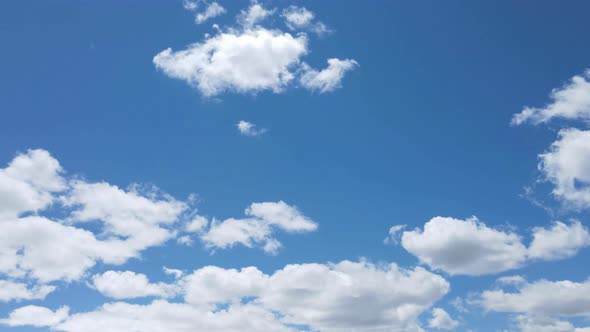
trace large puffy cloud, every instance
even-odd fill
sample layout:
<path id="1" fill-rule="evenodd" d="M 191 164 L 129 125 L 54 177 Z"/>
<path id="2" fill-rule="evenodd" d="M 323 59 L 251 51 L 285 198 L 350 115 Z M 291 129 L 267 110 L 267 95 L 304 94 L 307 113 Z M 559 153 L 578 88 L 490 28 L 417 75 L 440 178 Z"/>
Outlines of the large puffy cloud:
<path id="1" fill-rule="evenodd" d="M 528 248 L 522 241 L 521 236 L 514 232 L 496 229 L 488 226 L 474 217 L 466 220 L 444 217 L 435 217 L 425 224 L 423 230 L 419 229 L 403 232 L 401 238 L 401 244 L 409 252 L 414 255 L 422 262 L 437 270 L 441 270 L 454 275 L 480 275 L 497 273 L 518 268 L 526 263 L 536 260 L 555 260 L 568 258 L 577 254 L 579 250 L 590 245 L 590 232 L 579 222 L 575 221 L 568 224 L 561 222 L 556 222 L 548 228 L 536 227 L 532 229 L 532 240 Z M 406 225 L 392 227 L 390 231 L 391 235 L 386 240 L 390 242 L 395 241 L 397 235 Z"/>
<path id="2" fill-rule="evenodd" d="M 278 202 L 273 202 L 253 203 L 246 209 L 245 214 L 249 217 L 244 219 L 236 219 L 232 218 L 221 221 L 214 221 L 210 224 L 210 228 L 200 236 L 209 248 L 228 248 L 237 244 L 241 244 L 247 247 L 261 246 L 268 253 L 274 254 L 282 245 L 272 235 L 275 228 L 290 233 L 298 233 L 315 231 L 318 227 L 317 223 L 305 216 L 295 207 L 289 205 L 282 201 Z"/>
<path id="3" fill-rule="evenodd" d="M 548 151 L 540 155 L 540 161 L 539 168 L 549 182 L 550 181 L 554 186 L 553 195 L 567 205 L 573 208 L 590 208 L 590 131 L 584 131 L 576 129 L 564 129 L 559 132 L 559 139 L 553 143 Z"/>
<path id="4" fill-rule="evenodd" d="M 519 236 L 514 233 L 491 228 L 478 221 L 475 217 L 465 220 L 441 217 L 436 217 L 425 223 L 423 231 L 419 229 L 403 232 L 402 239 L 402 246 L 408 251 L 419 258 L 423 262 L 435 269 L 445 271 L 451 274 L 480 275 L 505 271 L 519 267 L 527 258 L 527 248 L 522 244 Z"/>
<path id="5" fill-rule="evenodd" d="M 185 302 L 175 303 L 159 300 L 143 305 L 118 302 L 103 305 L 95 311 L 74 314 L 51 325 L 53 330 L 70 332 L 87 331 L 139 331 L 143 332 L 162 331 L 178 332 L 221 331 L 296 331 L 295 326 L 308 327 L 314 330 L 333 332 L 421 331 L 417 317 L 448 292 L 449 284 L 445 279 L 420 267 L 409 270 L 401 269 L 396 264 L 376 265 L 365 262 L 344 261 L 337 264 L 313 264 L 289 265 L 269 275 L 252 266 L 240 270 L 226 269 L 210 266 L 199 269 L 176 282 L 183 289 Z"/>
<path id="6" fill-rule="evenodd" d="M 48 286 L 46 285 L 30 287 L 30 286 L 24 283 L 15 282 L 6 280 L 0 280 L 0 302 L 27 300 L 43 299 L 57 288 L 54 286 Z"/>
<path id="7" fill-rule="evenodd" d="M 537 108 L 525 107 L 522 112 L 514 115 L 512 119 L 512 124 L 517 125 L 527 122 L 535 124 L 544 123 L 554 118 L 590 120 L 590 70 L 586 70 L 583 75 L 576 75 L 567 84 L 560 88 L 553 90 L 550 95 L 552 102 L 541 108 Z"/>
<path id="8" fill-rule="evenodd" d="M 207 35 L 203 41 L 189 45 L 185 50 L 173 51 L 170 47 L 156 55 L 153 59 L 155 66 L 171 78 L 183 80 L 200 91 L 206 97 L 216 96 L 225 92 L 248 93 L 255 93 L 263 91 L 282 92 L 289 86 L 299 85 L 310 90 L 321 92 L 328 92 L 340 87 L 343 76 L 358 64 L 353 60 L 328 59 L 328 68 L 319 71 L 311 68 L 302 62 L 302 58 L 310 52 L 308 36 L 304 33 L 294 34 L 274 28 L 267 28 L 260 25 L 263 20 L 273 14 L 275 10 L 265 8 L 257 2 L 253 2 L 246 10 L 242 10 L 237 18 L 237 27 L 217 30 L 215 36 Z M 290 27 L 299 26 L 310 27 L 309 14 L 290 7 L 283 13 Z M 327 28 L 322 24 L 314 24 L 312 30 L 326 32 Z"/>
<path id="9" fill-rule="evenodd" d="M 276 92 L 281 92 L 294 77 L 293 69 L 299 62 L 300 57 L 308 52 L 307 39 L 304 35 L 294 36 L 288 33 L 259 27 L 240 32 L 225 32 L 209 38 L 203 42 L 191 45 L 185 50 L 174 52 L 170 49 L 166 49 L 154 57 L 154 64 L 170 77 L 183 80 L 195 87 L 205 96 L 214 96 L 227 91 L 232 91 L 242 93 L 268 90 Z"/>
<path id="10" fill-rule="evenodd" d="M 174 297 L 179 289 L 176 285 L 161 283 L 150 283 L 146 275 L 137 273 L 130 271 L 107 271 L 101 274 L 97 275 L 92 278 L 93 286 L 101 293 L 106 296 L 117 299 L 127 299 L 152 296 L 159 297 Z"/>

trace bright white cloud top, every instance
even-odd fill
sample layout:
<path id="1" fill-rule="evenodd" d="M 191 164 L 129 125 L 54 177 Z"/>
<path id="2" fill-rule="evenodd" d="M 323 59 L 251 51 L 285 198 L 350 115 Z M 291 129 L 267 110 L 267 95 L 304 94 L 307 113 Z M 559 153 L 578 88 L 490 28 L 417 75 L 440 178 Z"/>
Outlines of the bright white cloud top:
<path id="1" fill-rule="evenodd" d="M 353 60 L 328 59 L 328 68 L 318 71 L 303 63 L 302 58 L 310 52 L 309 39 L 305 34 L 293 34 L 274 28 L 266 28 L 258 24 L 274 14 L 275 10 L 265 8 L 255 1 L 248 9 L 241 12 L 236 19 L 241 27 L 222 30 L 215 35 L 206 37 L 203 41 L 189 45 L 185 50 L 173 51 L 170 47 L 156 55 L 153 60 L 156 67 L 172 78 L 183 80 L 200 91 L 205 97 L 213 97 L 227 92 L 244 93 L 255 93 L 265 91 L 279 93 L 298 83 L 301 87 L 322 93 L 332 91 L 340 87 L 345 73 L 359 64 Z M 305 20 L 293 18 L 293 8 L 283 14 L 302 24 Z"/>

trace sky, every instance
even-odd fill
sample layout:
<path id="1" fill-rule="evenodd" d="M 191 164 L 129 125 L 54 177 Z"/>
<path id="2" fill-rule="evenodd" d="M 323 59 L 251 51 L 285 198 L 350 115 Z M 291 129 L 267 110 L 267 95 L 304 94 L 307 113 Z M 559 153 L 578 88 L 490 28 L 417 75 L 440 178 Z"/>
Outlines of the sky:
<path id="1" fill-rule="evenodd" d="M 462 331 L 590 332 L 590 213 L 590 47 L 585 36 L 590 29 L 587 1 L 351 1 L 258 0 L 88 1 L 53 0 L 0 2 L 0 115 L 0 331 L 127 332 L 265 332 L 269 331 L 372 332 Z"/>

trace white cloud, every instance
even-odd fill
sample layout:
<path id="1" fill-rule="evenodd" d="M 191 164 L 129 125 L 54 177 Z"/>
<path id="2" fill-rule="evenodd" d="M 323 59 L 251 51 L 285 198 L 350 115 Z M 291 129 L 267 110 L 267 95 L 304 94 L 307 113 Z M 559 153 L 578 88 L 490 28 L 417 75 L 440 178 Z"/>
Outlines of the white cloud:
<path id="1" fill-rule="evenodd" d="M 318 71 L 305 65 L 302 68 L 303 73 L 300 79 L 300 83 L 304 88 L 322 93 L 333 91 L 341 87 L 342 80 L 347 72 L 355 68 L 358 64 L 355 60 L 347 59 L 343 60 L 332 58 L 327 60 L 329 66 L 320 71 Z"/>
<path id="2" fill-rule="evenodd" d="M 45 299 L 45 297 L 57 288 L 53 286 L 44 285 L 31 287 L 24 283 L 15 282 L 6 280 L 0 280 L 0 302 L 16 301 L 27 300 L 34 300 Z"/>
<path id="3" fill-rule="evenodd" d="M 69 308 L 64 306 L 55 311 L 55 312 L 43 307 L 35 306 L 30 305 L 30 306 L 21 307 L 11 312 L 8 318 L 0 320 L 0 324 L 8 325 L 12 327 L 21 326 L 48 327 L 54 326 L 65 320 L 68 316 Z"/>
<path id="4" fill-rule="evenodd" d="M 529 257 L 534 259 L 553 260 L 568 258 L 575 256 L 580 249 L 590 245 L 590 234 L 587 228 L 582 225 L 578 220 L 568 225 L 561 222 L 555 222 L 551 228 L 546 228 L 536 227 L 533 231 L 533 240 L 529 248 Z"/>
<path id="5" fill-rule="evenodd" d="M 255 124 L 252 123 L 247 121 L 242 120 L 236 125 L 240 133 L 245 136 L 251 136 L 251 137 L 263 135 L 267 130 L 263 128 L 261 129 L 257 128 Z"/>
<path id="6" fill-rule="evenodd" d="M 441 217 L 436 217 L 425 223 L 423 231 L 419 229 L 404 232 L 402 236 L 402 245 L 405 249 L 436 270 L 442 270 L 454 275 L 458 274 L 469 275 L 480 275 L 500 272 L 516 268 L 523 264 L 527 256 L 527 249 L 521 242 L 520 238 L 517 234 L 488 227 L 483 223 L 478 221 L 475 217 L 465 220 Z"/>
<path id="7" fill-rule="evenodd" d="M 64 178 L 61 175 L 62 169 L 58 161 L 52 157 L 47 151 L 41 150 L 30 150 L 26 153 L 17 155 L 7 167 L 0 170 L 0 217 L 16 217 L 22 213 L 29 211 L 35 212 L 44 209 L 54 202 L 55 198 L 53 194 L 64 190 L 66 186 Z"/>
<path id="8" fill-rule="evenodd" d="M 309 30 L 316 33 L 320 35 L 330 32 L 330 30 L 324 23 L 320 22 L 314 22 L 315 14 L 304 7 L 290 6 L 282 11 L 282 15 L 288 28 L 292 30 Z"/>
<path id="9" fill-rule="evenodd" d="M 177 222 L 188 205 L 160 193 L 155 188 L 142 194 L 135 188 L 125 191 L 107 183 L 90 183 L 79 180 L 67 181 L 57 160 L 44 150 L 32 150 L 18 156 L 5 168 L 0 170 L 0 273 L 13 278 L 29 277 L 45 283 L 57 280 L 71 281 L 80 279 L 86 271 L 100 261 L 110 264 L 121 264 L 133 257 L 137 257 L 142 250 L 162 243 L 175 235 L 169 226 Z M 65 220 L 52 220 L 39 214 L 52 204 L 56 204 L 57 215 L 69 215 Z M 89 222 L 98 223 L 96 234 L 89 230 L 74 226 Z M 18 216 L 26 212 L 34 212 L 38 215 Z"/>
<path id="10" fill-rule="evenodd" d="M 242 10 L 238 16 L 238 22 L 246 28 L 250 28 L 261 22 L 268 17 L 274 14 L 275 10 L 273 9 L 268 9 L 264 8 L 261 4 L 254 0 L 248 8 L 247 10 Z"/>
<path id="11" fill-rule="evenodd" d="M 225 8 L 220 5 L 220 4 L 216 2 L 211 2 L 213 3 L 208 4 L 206 9 L 202 12 L 197 14 L 195 17 L 195 21 L 197 24 L 201 24 L 210 19 L 221 15 L 225 13 L 226 12 Z"/>
<path id="12" fill-rule="evenodd" d="M 186 231 L 189 232 L 194 233 L 198 233 L 205 229 L 209 222 L 205 217 L 197 215 L 189 222 L 185 228 Z"/>
<path id="13" fill-rule="evenodd" d="M 258 296 L 268 281 L 268 276 L 264 274 L 255 267 L 248 267 L 240 270 L 230 269 L 224 269 L 213 266 L 207 266 L 195 271 L 184 279 L 185 297 L 185 302 L 195 305 L 211 305 L 227 303 L 238 303 L 244 298 Z"/>
<path id="14" fill-rule="evenodd" d="M 128 299 L 144 297 L 173 297 L 177 294 L 178 290 L 175 285 L 163 283 L 150 283 L 146 275 L 137 273 L 130 271 L 107 271 L 102 274 L 96 275 L 92 278 L 93 286 L 102 294 L 108 297 L 116 299 Z"/>
<path id="15" fill-rule="evenodd" d="M 528 122 L 535 124 L 544 123 L 554 118 L 559 118 L 571 120 L 579 119 L 586 121 L 590 121 L 590 70 L 586 70 L 582 75 L 576 75 L 567 84 L 560 88 L 553 90 L 550 95 L 552 102 L 541 108 L 537 108 L 525 107 L 522 112 L 514 115 L 512 121 L 512 125 L 519 125 Z"/>
<path id="16" fill-rule="evenodd" d="M 241 244 L 247 247 L 261 246 L 267 253 L 275 254 L 276 250 L 280 248 L 280 243 L 272 237 L 275 228 L 290 233 L 299 233 L 315 231 L 318 227 L 317 223 L 305 216 L 295 207 L 289 205 L 282 201 L 274 202 L 253 203 L 244 211 L 248 218 L 242 219 L 236 219 L 232 218 L 221 221 L 213 220 L 208 230 L 200 236 L 209 248 L 228 248 L 237 244 Z"/>
<path id="17" fill-rule="evenodd" d="M 307 39 L 304 35 L 295 36 L 275 30 L 269 30 L 260 27 L 240 32 L 227 32 L 208 38 L 204 42 L 191 45 L 185 50 L 174 52 L 170 49 L 165 50 L 154 57 L 154 64 L 166 74 L 171 77 L 183 80 L 195 87 L 204 95 L 210 97 L 229 91 L 241 93 L 252 93 L 266 90 L 281 92 L 294 77 L 292 68 L 298 65 L 300 57 L 308 52 Z"/>
<path id="18" fill-rule="evenodd" d="M 192 11 L 196 10 L 199 6 L 200 0 L 183 0 L 183 7 L 187 10 Z"/>
<path id="19" fill-rule="evenodd" d="M 406 225 L 395 225 L 391 227 L 390 227 L 388 236 L 382 241 L 386 244 L 399 244 L 401 237 L 401 232 L 408 226 Z"/>
<path id="20" fill-rule="evenodd" d="M 558 281 L 541 280 L 531 283 L 525 283 L 518 285 L 515 291 L 509 292 L 503 289 L 499 289 L 484 291 L 480 296 L 479 302 L 486 310 L 491 311 L 513 313 L 522 313 L 535 315 L 556 316 L 590 316 L 590 279 L 584 282 Z"/>
<path id="21" fill-rule="evenodd" d="M 570 322 L 553 318 L 552 317 L 542 316 L 518 315 L 516 319 L 520 332 L 590 332 L 590 328 L 577 328 L 573 326 Z"/>
<path id="22" fill-rule="evenodd" d="M 176 269 L 166 268 L 168 267 L 163 267 L 163 271 L 165 274 L 173 276 L 176 280 L 184 275 L 184 272 L 180 270 Z"/>
<path id="23" fill-rule="evenodd" d="M 567 206 L 572 208 L 581 209 L 590 208 L 590 131 L 583 131 L 571 128 L 559 131 L 559 139 L 553 143 L 548 151 L 540 155 L 540 160 L 539 168 L 549 182 L 554 184 L 553 195 Z"/>
<path id="24" fill-rule="evenodd" d="M 153 59 L 154 65 L 169 77 L 185 81 L 206 97 L 212 97 L 228 92 L 253 94 L 265 91 L 280 93 L 290 86 L 302 86 L 313 91 L 328 92 L 340 87 L 342 79 L 346 72 L 358 65 L 355 60 L 328 59 L 328 68 L 319 71 L 302 62 L 302 57 L 309 53 L 308 36 L 304 33 L 291 34 L 276 28 L 265 28 L 260 23 L 274 13 L 275 9 L 267 9 L 255 0 L 246 10 L 242 10 L 237 18 L 237 26 L 222 29 L 214 24 L 215 35 L 206 34 L 204 40 L 190 45 L 185 50 L 173 51 L 170 47 L 156 55 Z M 312 24 L 306 28 L 319 33 L 324 33 L 329 30 L 321 22 Z M 304 23 L 306 18 L 296 18 L 299 14 L 286 11 L 293 22 Z"/>
<path id="25" fill-rule="evenodd" d="M 456 328 L 459 324 L 459 322 L 453 319 L 446 311 L 441 308 L 434 308 L 432 311 L 432 317 L 429 321 L 429 327 L 442 330 L 452 330 Z"/>
<path id="26" fill-rule="evenodd" d="M 420 267 L 410 270 L 401 269 L 396 264 L 376 265 L 365 262 L 344 261 L 337 264 L 314 264 L 288 265 L 270 275 L 265 274 L 254 267 L 247 267 L 240 270 L 226 269 L 210 266 L 199 269 L 178 281 L 178 285 L 184 289 L 185 303 L 175 303 L 159 300 L 144 305 L 119 302 L 104 305 L 95 311 L 75 314 L 46 325 L 57 331 L 76 332 L 112 331 L 116 332 L 131 331 L 154 332 L 159 331 L 182 332 L 216 331 L 220 332 L 239 331 L 249 332 L 284 331 L 295 331 L 294 324 L 325 332 L 345 332 L 353 330 L 357 332 L 421 331 L 417 318 L 449 291 L 449 284 L 445 279 Z"/>

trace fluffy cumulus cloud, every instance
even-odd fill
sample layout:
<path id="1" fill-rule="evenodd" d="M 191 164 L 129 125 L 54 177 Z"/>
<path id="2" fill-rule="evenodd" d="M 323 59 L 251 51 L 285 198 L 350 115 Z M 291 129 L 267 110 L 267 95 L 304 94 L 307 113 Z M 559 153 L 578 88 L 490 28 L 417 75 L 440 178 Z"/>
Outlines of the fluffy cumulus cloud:
<path id="1" fill-rule="evenodd" d="M 542 108 L 526 107 L 519 113 L 514 115 L 512 119 L 512 124 L 517 125 L 528 122 L 535 124 L 544 123 L 549 121 L 554 118 L 559 118 L 571 120 L 577 119 L 586 121 L 590 121 L 590 70 L 586 70 L 582 75 L 576 75 L 565 86 L 553 90 L 550 95 L 552 102 Z"/>
<path id="2" fill-rule="evenodd" d="M 131 271 L 107 271 L 102 274 L 96 275 L 92 278 L 93 286 L 102 294 L 111 298 L 118 299 L 127 299 L 152 296 L 157 297 L 172 297 L 176 295 L 177 291 L 177 286 L 164 283 L 150 283 L 147 276 L 143 274 L 139 274 Z"/>
<path id="3" fill-rule="evenodd" d="M 440 308 L 434 308 L 432 311 L 432 317 L 429 321 L 428 325 L 431 328 L 442 330 L 452 330 L 456 328 L 459 324 L 459 322 L 453 319 L 444 309 Z"/>
<path id="4" fill-rule="evenodd" d="M 57 331 L 77 332 L 82 331 L 140 331 L 144 332 L 159 331 L 183 332 L 216 331 L 296 331 L 298 326 L 329 332 L 343 332 L 352 330 L 360 332 L 391 331 L 422 331 L 417 318 L 449 291 L 449 284 L 445 279 L 420 267 L 410 270 L 401 269 L 396 264 L 376 265 L 365 262 L 344 261 L 337 264 L 313 264 L 289 265 L 269 275 L 251 267 L 235 270 L 208 266 L 195 271 L 177 282 L 184 295 L 184 302 L 174 304 L 164 300 L 156 300 L 149 304 L 133 304 L 118 302 L 106 304 L 94 311 L 78 313 L 41 322 L 33 317 L 17 318 L 19 310 L 26 312 L 25 308 L 18 309 L 2 322 L 6 324 L 48 326 Z M 54 317 L 51 310 L 43 308 L 45 313 Z"/>
<path id="5" fill-rule="evenodd" d="M 0 211 L 0 273 L 13 278 L 29 277 L 44 283 L 59 280 L 77 280 L 98 261 L 113 264 L 121 264 L 133 257 L 137 257 L 142 250 L 162 243 L 174 235 L 166 226 L 176 222 L 186 208 L 186 204 L 170 198 L 159 200 L 153 197 L 144 197 L 134 190 L 125 191 L 106 183 L 89 183 L 79 180 L 67 181 L 61 173 L 61 165 L 45 150 L 32 150 L 16 157 L 7 168 L 0 170 L 0 177 L 7 181 L 0 183 L 0 193 L 13 199 L 2 200 Z M 53 204 L 58 204 L 64 214 L 69 215 L 63 220 L 54 220 L 38 214 Z M 87 229 L 75 227 L 74 224 L 93 222 L 101 228 L 100 237 Z M 23 214 L 32 212 L 36 214 Z"/>
<path id="6" fill-rule="evenodd" d="M 409 252 L 414 255 L 422 262 L 437 270 L 441 270 L 454 275 L 477 275 L 492 274 L 518 268 L 524 264 L 536 260 L 555 260 L 568 258 L 577 254 L 581 249 L 590 245 L 590 234 L 585 226 L 576 221 L 570 223 L 556 222 L 548 228 L 538 227 L 533 228 L 531 235 L 532 239 L 528 247 L 523 242 L 521 236 L 514 232 L 496 229 L 488 226 L 474 217 L 466 220 L 443 217 L 435 217 L 425 224 L 423 230 L 417 229 L 410 231 L 404 231 L 401 236 L 401 244 Z M 403 228 L 399 226 L 392 227 L 394 239 Z M 392 243 L 391 235 L 386 240 Z"/>
<path id="7" fill-rule="evenodd" d="M 536 227 L 533 231 L 533 240 L 529 247 L 529 257 L 535 259 L 554 260 L 568 258 L 577 254 L 580 249 L 585 247 L 590 246 L 590 234 L 587 228 L 577 221 L 567 224 L 560 222 L 556 222 L 549 228 Z"/>
<path id="8" fill-rule="evenodd" d="M 474 217 L 466 220 L 441 217 L 435 217 L 426 223 L 423 230 L 417 229 L 410 231 L 405 231 L 402 236 L 402 246 L 408 251 L 417 257 L 424 263 L 435 269 L 445 271 L 451 274 L 478 275 L 501 272 L 518 267 L 525 261 L 527 254 L 527 248 L 521 243 L 521 239 L 517 234 L 488 227 Z"/>
<path id="9" fill-rule="evenodd" d="M 275 229 L 290 233 L 302 233 L 315 231 L 318 227 L 316 222 L 302 214 L 297 208 L 282 201 L 274 202 L 253 203 L 245 211 L 247 218 L 238 219 L 232 218 L 221 221 L 214 220 L 206 231 L 201 234 L 201 239 L 211 248 L 228 248 L 238 244 L 248 247 L 262 247 L 267 253 L 274 254 L 282 245 L 272 236 Z"/>
<path id="10" fill-rule="evenodd" d="M 242 10 L 237 19 L 237 27 L 218 29 L 214 36 L 207 35 L 203 41 L 195 43 L 180 51 L 173 51 L 170 47 L 156 55 L 153 60 L 156 67 L 172 78 L 183 80 L 200 91 L 205 96 L 210 97 L 219 95 L 225 92 L 246 93 L 255 93 L 263 91 L 281 92 L 298 82 L 305 88 L 321 92 L 331 91 L 340 86 L 343 75 L 357 64 L 354 60 L 346 60 L 330 59 L 328 68 L 320 71 L 314 70 L 302 62 L 302 57 L 309 53 L 309 40 L 305 34 L 292 34 L 276 28 L 268 28 L 260 25 L 266 18 L 274 14 L 275 10 L 266 8 L 257 2 L 253 2 L 248 9 Z"/>
<path id="11" fill-rule="evenodd" d="M 36 300 L 43 299 L 49 294 L 57 288 L 54 286 L 50 286 L 46 285 L 38 286 L 31 287 L 25 283 L 16 282 L 4 280 L 0 280 L 0 302 L 16 301 L 27 300 Z"/>
<path id="12" fill-rule="evenodd" d="M 590 208 L 590 131 L 585 131 L 577 129 L 565 129 L 560 131 L 558 140 L 553 143 L 548 151 L 539 156 L 540 160 L 539 168 L 547 180 L 554 185 L 553 194 L 555 197 L 571 208 L 580 209 Z"/>
<path id="13" fill-rule="evenodd" d="M 241 134 L 245 136 L 251 136 L 249 137 L 259 136 L 263 135 L 267 130 L 263 128 L 259 128 L 254 124 L 250 122 L 242 120 L 241 119 L 236 126 Z"/>

